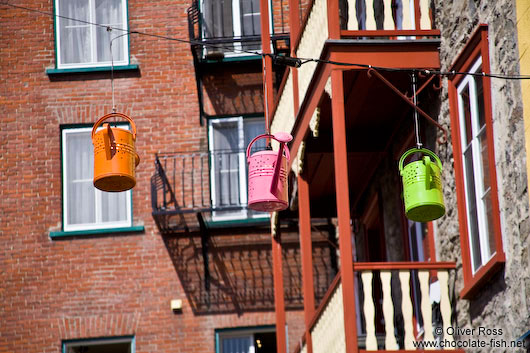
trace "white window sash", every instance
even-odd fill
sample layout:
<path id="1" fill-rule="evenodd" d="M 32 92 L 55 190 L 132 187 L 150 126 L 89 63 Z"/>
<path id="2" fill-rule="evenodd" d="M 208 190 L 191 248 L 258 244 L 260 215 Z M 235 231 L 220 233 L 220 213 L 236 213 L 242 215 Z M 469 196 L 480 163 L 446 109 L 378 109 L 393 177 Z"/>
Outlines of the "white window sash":
<path id="1" fill-rule="evenodd" d="M 61 53 L 62 43 L 61 23 L 68 20 L 57 16 L 57 22 L 55 27 L 57 44 L 56 48 L 57 64 L 57 68 L 61 69 L 78 68 L 86 68 L 108 66 L 112 65 L 111 61 L 97 61 L 97 41 L 96 26 L 88 24 L 89 30 L 89 40 L 91 45 L 89 62 L 83 63 L 65 63 Z M 129 59 L 128 36 L 123 36 L 113 41 L 113 48 L 114 58 L 113 62 L 114 66 L 121 66 L 129 64 Z M 110 35 L 111 39 L 123 34 L 128 30 L 127 4 L 127 0 L 121 0 L 121 10 L 122 24 L 119 26 L 111 26 L 121 30 L 112 31 Z M 95 0 L 87 0 L 89 3 L 89 16 L 87 22 L 93 23 L 97 23 L 95 16 Z M 115 44 L 119 41 L 123 42 L 121 46 L 122 50 L 121 55 L 123 60 L 116 60 L 119 56 L 115 51 L 118 46 Z M 55 8 L 56 14 L 61 15 L 59 12 L 59 5 L 61 1 L 68 1 L 66 0 L 55 0 Z M 88 25 L 83 22 L 73 22 L 80 26 Z M 78 20 L 81 16 L 70 16 Z"/>
<path id="2" fill-rule="evenodd" d="M 479 126 L 477 91 L 474 76 L 469 75 L 462 80 L 457 89 L 458 95 L 459 121 L 461 134 L 462 158 L 463 175 L 465 180 L 469 172 L 473 173 L 475 181 L 474 189 L 475 193 L 475 200 L 471 200 L 467 182 L 464 182 L 464 187 L 466 202 L 466 213 L 468 220 L 467 225 L 470 254 L 473 258 L 479 255 L 481 256 L 481 265 L 475 268 L 471 259 L 472 274 L 474 274 L 484 265 L 485 265 L 494 254 L 488 254 L 488 233 L 487 216 L 483 198 L 487 194 L 488 190 L 484 190 L 483 175 L 489 171 L 483 171 L 482 164 L 479 138 L 483 128 Z M 462 93 L 467 87 L 469 90 L 469 101 L 471 116 L 471 140 L 470 144 L 473 166 L 473 171 L 468 171 L 465 161 L 465 152 L 469 148 L 466 144 L 466 124 L 464 110 L 464 102 L 462 97 Z M 471 232 L 470 213 L 472 202 L 474 202 L 476 207 L 478 227 L 478 234 L 480 254 L 473 253 L 473 241 Z M 477 72 L 482 63 L 482 59 L 480 56 L 469 71 L 472 72 Z"/>
<path id="3" fill-rule="evenodd" d="M 67 135 L 70 133 L 87 132 L 91 131 L 91 128 L 71 128 L 71 129 L 62 129 L 62 158 L 63 180 L 62 184 L 63 190 L 63 231 L 73 231 L 90 230 L 132 227 L 132 195 L 131 191 L 125 191 L 127 194 L 125 198 L 126 216 L 125 220 L 109 222 L 102 222 L 102 209 L 101 204 L 102 192 L 94 187 L 95 199 L 95 218 L 95 223 L 86 223 L 68 224 L 69 217 L 68 192 L 68 181 L 69 179 L 67 161 Z"/>
<path id="4" fill-rule="evenodd" d="M 246 168 L 244 168 L 246 162 L 243 150 L 243 124 L 242 117 L 236 117 L 232 118 L 227 118 L 213 119 L 209 121 L 209 131 L 210 151 L 215 153 L 214 144 L 214 131 L 216 126 L 220 126 L 227 123 L 236 123 L 238 132 L 238 145 L 237 147 L 240 152 L 238 153 L 239 173 L 239 201 L 241 205 L 245 205 L 247 201 L 247 185 Z M 212 220 L 222 220 L 243 219 L 247 217 L 247 210 L 245 208 L 240 210 L 226 211 L 216 211 L 212 212 Z M 211 165 L 210 176 L 211 194 L 212 206 L 217 207 L 220 201 L 221 200 L 217 200 L 217 189 L 221 186 L 217 184 L 215 177 L 217 172 L 217 164 L 212 160 Z"/>

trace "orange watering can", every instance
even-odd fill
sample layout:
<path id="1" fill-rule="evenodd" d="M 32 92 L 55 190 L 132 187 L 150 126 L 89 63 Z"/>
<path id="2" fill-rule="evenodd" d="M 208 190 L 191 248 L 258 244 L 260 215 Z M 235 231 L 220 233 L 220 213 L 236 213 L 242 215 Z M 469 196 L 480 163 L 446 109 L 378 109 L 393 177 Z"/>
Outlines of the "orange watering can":
<path id="1" fill-rule="evenodd" d="M 288 205 L 287 163 L 290 159 L 289 149 L 284 145 L 293 139 L 290 134 L 280 132 L 273 135 L 267 134 L 263 134 L 256 137 L 251 141 L 247 148 L 246 155 L 249 166 L 248 187 L 248 208 L 258 211 L 272 212 L 286 209 Z M 253 144 L 261 138 L 272 138 L 280 143 L 279 152 L 268 150 L 256 152 L 250 157 L 250 151 Z"/>
<path id="2" fill-rule="evenodd" d="M 94 147 L 94 178 L 93 183 L 95 187 L 103 191 L 112 192 L 119 192 L 128 190 L 134 187 L 136 183 L 135 170 L 140 161 L 139 157 L 135 150 L 136 130 L 136 126 L 131 118 L 123 114 L 114 112 L 101 117 L 95 124 L 92 130 L 92 140 Z M 115 127 L 111 128 L 108 123 L 103 124 L 103 128 L 97 131 L 98 127 L 106 120 L 113 117 L 118 117 L 126 119 L 130 122 L 132 131 Z"/>

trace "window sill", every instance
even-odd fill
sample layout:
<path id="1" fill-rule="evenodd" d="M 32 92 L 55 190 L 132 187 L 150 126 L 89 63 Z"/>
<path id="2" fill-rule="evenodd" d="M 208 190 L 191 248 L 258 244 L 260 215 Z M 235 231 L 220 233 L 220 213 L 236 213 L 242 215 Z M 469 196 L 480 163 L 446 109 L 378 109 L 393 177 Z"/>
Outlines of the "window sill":
<path id="1" fill-rule="evenodd" d="M 51 68 L 46 69 L 46 74 L 49 75 L 74 74 L 77 73 L 104 72 L 111 72 L 112 68 L 109 66 L 105 66 L 101 67 L 89 67 L 69 68 L 65 69 Z M 116 71 L 132 71 L 140 69 L 138 64 L 131 64 L 129 65 L 115 66 L 113 70 Z"/>
<path id="2" fill-rule="evenodd" d="M 207 227 L 211 229 L 216 228 L 223 228 L 242 227 L 246 227 L 265 226 L 270 225 L 270 217 L 258 217 L 254 218 L 231 219 L 223 220 L 215 220 L 205 221 Z"/>
<path id="3" fill-rule="evenodd" d="M 49 235 L 51 239 L 79 236 L 92 235 L 98 235 L 118 233 L 135 233 L 144 232 L 145 229 L 144 226 L 133 226 L 129 227 L 114 228 L 96 229 L 90 230 L 68 231 L 52 231 Z"/>
<path id="4" fill-rule="evenodd" d="M 472 278 L 466 283 L 460 293 L 461 299 L 472 299 L 478 294 L 480 290 L 488 281 L 495 273 L 501 269 L 505 262 L 505 257 L 503 252 L 498 253 L 491 258 L 488 263 L 478 270 Z"/>

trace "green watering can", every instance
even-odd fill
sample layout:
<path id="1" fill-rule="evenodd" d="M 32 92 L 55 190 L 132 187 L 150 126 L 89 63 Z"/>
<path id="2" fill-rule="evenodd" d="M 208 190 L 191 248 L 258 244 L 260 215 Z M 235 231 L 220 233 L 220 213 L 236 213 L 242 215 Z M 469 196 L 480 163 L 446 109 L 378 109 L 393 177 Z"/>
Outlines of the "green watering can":
<path id="1" fill-rule="evenodd" d="M 445 213 L 441 180 L 441 173 L 442 165 L 438 156 L 428 149 L 423 149 L 413 148 L 404 153 L 399 162 L 399 169 L 403 184 L 403 193 L 406 217 L 412 221 L 421 222 L 428 222 L 442 217 Z M 403 164 L 406 158 L 415 153 L 423 153 L 422 159 L 408 164 L 403 168 Z M 430 160 L 432 156 L 434 161 Z"/>

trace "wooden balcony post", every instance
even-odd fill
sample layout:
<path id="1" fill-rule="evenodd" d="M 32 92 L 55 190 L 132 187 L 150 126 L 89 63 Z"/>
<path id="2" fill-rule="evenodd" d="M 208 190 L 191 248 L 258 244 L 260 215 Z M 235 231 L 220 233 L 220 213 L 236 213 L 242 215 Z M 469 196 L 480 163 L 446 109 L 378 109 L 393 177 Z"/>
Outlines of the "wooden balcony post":
<path id="1" fill-rule="evenodd" d="M 339 237 L 340 255 L 341 266 L 340 266 L 343 296 L 343 309 L 346 344 L 346 353 L 353 353 L 358 351 L 355 299 L 353 261 L 352 253 L 353 249 L 350 225 L 350 214 L 348 172 L 345 116 L 344 101 L 343 74 L 341 70 L 335 69 L 331 71 L 332 95 L 332 118 L 334 159 L 337 211 Z"/>
<path id="2" fill-rule="evenodd" d="M 276 234 L 272 236 L 272 249 L 273 271 L 274 296 L 276 320 L 276 335 L 277 353 L 287 353 L 286 348 L 286 319 L 285 312 L 284 291 L 282 259 L 282 251 L 280 227 L 279 228 L 279 220 L 276 229 Z M 271 227 L 275 226 L 271 222 Z"/>
<path id="3" fill-rule="evenodd" d="M 299 0 L 289 0 L 289 15 L 290 37 L 290 53 L 291 57 L 296 57 L 296 49 L 294 45 L 297 41 L 299 35 L 300 29 L 300 25 L 299 10 L 300 12 Z M 293 90 L 293 95 L 294 113 L 296 118 L 299 108 L 299 99 L 298 76 L 298 69 L 291 66 L 290 71 L 292 76 Z"/>
<path id="4" fill-rule="evenodd" d="M 269 115 L 273 108 L 274 101 L 273 90 L 272 60 L 272 57 L 265 55 L 263 59 L 263 68 L 264 90 L 264 107 L 266 131 L 269 132 L 271 122 Z M 260 0 L 261 26 L 261 31 L 262 53 L 265 54 L 271 54 L 271 46 L 269 20 L 269 4 L 268 0 Z"/>
<path id="5" fill-rule="evenodd" d="M 298 196 L 299 218 L 299 226 L 302 269 L 303 294 L 306 340 L 307 353 L 313 353 L 312 342 L 310 331 L 310 327 L 315 311 L 314 287 L 313 272 L 312 248 L 311 231 L 310 203 L 309 196 L 309 186 L 307 181 L 302 175 L 298 175 Z"/>
<path id="6" fill-rule="evenodd" d="M 330 39 L 340 39 L 340 27 L 339 4 L 339 0 L 327 0 L 328 31 Z"/>

